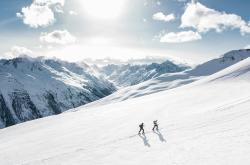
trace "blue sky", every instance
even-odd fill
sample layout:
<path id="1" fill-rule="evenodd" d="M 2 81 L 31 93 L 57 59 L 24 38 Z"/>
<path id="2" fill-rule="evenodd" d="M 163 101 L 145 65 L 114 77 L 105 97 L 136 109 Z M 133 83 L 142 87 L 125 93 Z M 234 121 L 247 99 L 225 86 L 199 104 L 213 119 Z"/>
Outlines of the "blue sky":
<path id="1" fill-rule="evenodd" d="M 244 48 L 250 46 L 250 15 L 249 13 L 250 1 L 246 0 L 195 0 L 105 0 L 101 1 L 97 0 L 1 0 L 0 5 L 1 12 L 0 17 L 0 39 L 1 41 L 0 50 L 2 57 L 14 57 L 19 55 L 26 54 L 33 56 L 55 56 L 67 60 L 79 61 L 85 58 L 103 58 L 108 57 L 121 59 L 138 58 L 142 58 L 146 56 L 160 57 L 164 58 L 169 57 L 198 63 L 218 56 L 230 50 Z"/>

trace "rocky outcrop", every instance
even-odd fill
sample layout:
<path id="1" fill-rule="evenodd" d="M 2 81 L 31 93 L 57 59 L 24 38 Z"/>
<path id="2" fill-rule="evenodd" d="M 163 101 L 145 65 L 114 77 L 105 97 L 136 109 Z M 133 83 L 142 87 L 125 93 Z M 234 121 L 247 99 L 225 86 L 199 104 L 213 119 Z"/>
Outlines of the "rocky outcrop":
<path id="1" fill-rule="evenodd" d="M 16 124 L 16 122 L 13 117 L 13 115 L 12 115 L 10 110 L 7 106 L 4 98 L 2 94 L 0 94 L 0 123 L 2 123 L 2 127 L 6 126 L 10 126 Z"/>

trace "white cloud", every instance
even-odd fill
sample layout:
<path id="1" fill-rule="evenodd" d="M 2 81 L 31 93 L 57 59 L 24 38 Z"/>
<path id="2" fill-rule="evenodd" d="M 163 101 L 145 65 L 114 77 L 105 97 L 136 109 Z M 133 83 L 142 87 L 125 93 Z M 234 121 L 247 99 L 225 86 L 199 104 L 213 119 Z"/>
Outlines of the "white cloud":
<path id="1" fill-rule="evenodd" d="M 178 43 L 189 42 L 202 39 L 201 35 L 197 32 L 189 31 L 181 31 L 183 32 L 178 32 L 176 33 L 172 32 L 165 34 L 160 38 L 160 42 L 171 43 Z"/>
<path id="2" fill-rule="evenodd" d="M 182 20 L 181 26 L 182 28 L 191 27 L 197 29 L 198 32 L 202 32 L 205 33 L 211 30 L 215 30 L 217 32 L 221 32 L 226 29 L 228 28 L 235 29 L 239 29 L 242 35 L 246 33 L 250 33 L 250 24 L 245 21 L 239 16 L 235 14 L 228 14 L 224 12 L 217 11 L 213 9 L 209 8 L 198 2 L 193 1 L 193 2 L 187 4 L 184 14 L 182 15 L 181 22 Z"/>
<path id="3" fill-rule="evenodd" d="M 44 27 L 46 27 L 54 23 L 55 21 L 55 19 L 54 12 L 58 12 L 62 13 L 63 12 L 62 8 L 64 5 L 64 0 L 34 0 L 32 4 L 30 6 L 24 7 L 22 9 L 20 13 L 16 13 L 17 17 L 21 18 L 23 19 L 23 23 L 28 25 L 33 28 Z"/>
<path id="4" fill-rule="evenodd" d="M 55 21 L 54 14 L 51 9 L 47 6 L 40 6 L 32 4 L 31 6 L 22 8 L 22 15 L 21 13 L 17 13 L 17 17 L 19 17 L 23 19 L 23 23 L 28 25 L 33 28 L 37 28 L 41 26 L 41 27 L 45 27 L 51 24 Z"/>
<path id="5" fill-rule="evenodd" d="M 64 6 L 65 2 L 65 0 L 34 0 L 33 3 L 35 3 L 39 5 L 48 5 L 50 6 L 55 5 L 59 5 Z"/>
<path id="6" fill-rule="evenodd" d="M 157 12 L 159 13 L 156 13 L 151 17 L 155 20 L 167 22 L 169 22 L 175 20 L 175 15 L 173 13 L 168 15 L 163 14 L 162 12 Z"/>
<path id="7" fill-rule="evenodd" d="M 72 35 L 66 30 L 56 30 L 50 33 L 42 33 L 40 37 L 40 41 L 46 43 L 60 44 L 62 45 L 75 43 L 77 38 Z"/>
<path id="8" fill-rule="evenodd" d="M 17 58 L 15 57 L 24 56 L 32 56 L 33 54 L 34 53 L 30 50 L 24 47 L 18 46 L 13 46 L 10 51 L 5 53 L 3 57 L 3 58 L 8 59 Z"/>
<path id="9" fill-rule="evenodd" d="M 36 3 L 38 5 L 44 6 L 48 6 L 54 11 L 59 13 L 63 13 L 63 11 L 62 7 L 64 6 L 65 2 L 65 0 L 35 0 L 34 3 Z"/>

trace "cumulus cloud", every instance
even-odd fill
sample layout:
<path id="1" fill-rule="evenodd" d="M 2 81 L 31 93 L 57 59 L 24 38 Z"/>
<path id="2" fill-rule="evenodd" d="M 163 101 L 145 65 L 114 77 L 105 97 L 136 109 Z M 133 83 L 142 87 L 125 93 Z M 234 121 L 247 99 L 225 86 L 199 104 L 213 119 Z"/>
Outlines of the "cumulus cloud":
<path id="1" fill-rule="evenodd" d="M 25 47 L 17 46 L 13 46 L 10 51 L 5 53 L 3 57 L 3 58 L 8 59 L 17 58 L 15 57 L 24 56 L 32 56 L 33 52 L 29 49 Z"/>
<path id="2" fill-rule="evenodd" d="M 22 10 L 22 15 L 21 13 L 17 13 L 17 17 L 21 18 L 23 19 L 23 23 L 28 25 L 33 28 L 37 28 L 41 26 L 41 27 L 45 27 L 51 24 L 55 21 L 54 14 L 51 9 L 47 6 L 43 6 L 33 5 L 32 3 L 32 5 L 28 7 L 24 7 Z"/>
<path id="3" fill-rule="evenodd" d="M 34 4 L 35 3 L 39 5 L 50 5 L 48 6 L 55 5 L 59 5 L 64 6 L 65 2 L 65 0 L 34 0 Z"/>
<path id="4" fill-rule="evenodd" d="M 167 22 L 169 22 L 175 20 L 175 15 L 173 13 L 168 15 L 165 15 L 165 14 L 161 12 L 158 12 L 156 13 L 151 17 L 155 20 Z"/>
<path id="5" fill-rule="evenodd" d="M 228 28 L 235 29 L 239 29 L 242 35 L 246 33 L 250 33 L 250 23 L 245 21 L 239 16 L 235 14 L 228 14 L 224 12 L 217 11 L 213 9 L 209 8 L 198 2 L 193 1 L 193 2 L 187 4 L 185 11 L 181 18 L 181 27 L 183 28 L 190 27 L 194 28 L 199 32 L 205 33 L 211 30 L 215 30 L 217 32 L 221 32 L 226 29 Z"/>
<path id="6" fill-rule="evenodd" d="M 24 24 L 26 24 L 33 28 L 44 27 L 46 27 L 54 23 L 55 21 L 55 12 L 63 12 L 62 9 L 62 8 L 64 5 L 64 0 L 34 0 L 32 4 L 30 6 L 24 7 L 22 8 L 21 12 L 17 13 L 16 12 L 16 16 L 22 19 Z"/>
<path id="7" fill-rule="evenodd" d="M 76 37 L 75 37 L 66 30 L 56 30 L 50 33 L 42 33 L 40 37 L 40 41 L 44 43 L 49 43 L 65 45 L 66 44 L 71 44 L 76 42 Z"/>
<path id="8" fill-rule="evenodd" d="M 181 31 L 183 32 L 178 32 L 176 33 L 172 32 L 165 34 L 161 37 L 160 42 L 169 43 L 181 43 L 194 41 L 202 39 L 201 35 L 197 32 L 189 31 Z"/>

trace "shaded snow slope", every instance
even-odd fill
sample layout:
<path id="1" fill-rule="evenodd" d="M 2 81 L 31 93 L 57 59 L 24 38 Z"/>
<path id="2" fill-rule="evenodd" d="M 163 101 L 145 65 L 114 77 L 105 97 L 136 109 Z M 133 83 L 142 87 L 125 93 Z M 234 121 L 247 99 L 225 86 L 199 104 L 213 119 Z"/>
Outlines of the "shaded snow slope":
<path id="1" fill-rule="evenodd" d="M 18 123 L 42 117 L 60 113 L 66 110 L 83 105 L 92 101 L 97 100 L 110 94 L 115 91 L 115 87 L 108 81 L 98 76 L 87 65 L 79 67 L 77 64 L 54 60 L 46 60 L 38 58 L 36 59 L 29 58 L 23 57 L 25 58 L 18 58 L 10 60 L 0 60 L 0 128 L 12 125 Z"/>
<path id="2" fill-rule="evenodd" d="M 109 96 L 87 105 L 85 106 L 96 106 L 122 101 L 133 98 L 139 97 L 150 94 L 174 88 L 191 83 L 200 79 L 204 77 L 212 74 L 224 69 L 237 63 L 249 57 L 250 57 L 250 50 L 239 50 L 231 51 L 225 54 L 219 58 L 212 60 L 197 66 L 195 68 L 178 73 L 170 73 L 164 74 L 145 82 L 143 82 L 137 85 L 124 88 L 121 89 Z"/>
<path id="3" fill-rule="evenodd" d="M 240 165 L 246 165 L 250 164 L 250 92 L 250 58 L 217 73 L 185 86 L 141 97 L 103 106 L 86 108 L 82 107 L 76 109 L 72 112 L 28 122 L 1 130 L 0 131 L 0 163 L 6 165 L 35 165 L 52 165 L 56 164 L 67 165 L 83 164 L 106 165 L 110 164 L 125 165 L 136 165 L 140 164 L 149 165 L 175 164 L 182 165 Z M 146 136 L 137 136 L 138 126 L 139 122 L 145 122 Z M 154 134 L 151 130 L 154 119 L 158 119 L 160 126 L 160 132 Z"/>

